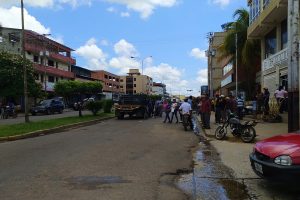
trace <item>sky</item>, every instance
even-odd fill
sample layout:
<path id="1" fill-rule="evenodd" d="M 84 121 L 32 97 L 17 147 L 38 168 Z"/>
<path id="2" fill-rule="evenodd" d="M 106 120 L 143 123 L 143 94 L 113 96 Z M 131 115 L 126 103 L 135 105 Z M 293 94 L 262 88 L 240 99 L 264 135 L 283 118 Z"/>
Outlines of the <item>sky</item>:
<path id="1" fill-rule="evenodd" d="M 161 82 L 167 84 L 167 91 L 172 94 L 191 95 L 199 96 L 200 85 L 207 85 L 207 59 L 204 51 L 208 49 L 207 33 L 212 32 L 222 32 L 221 25 L 227 22 L 233 21 L 233 14 L 236 9 L 247 8 L 247 0 L 24 0 L 25 12 L 25 29 L 33 30 L 41 34 L 51 34 L 50 38 L 59 42 L 73 49 L 72 56 L 76 57 L 77 65 L 92 70 L 105 70 L 120 75 L 125 75 L 130 68 L 138 68 L 144 74 L 151 76 L 155 82 Z M 20 0 L 0 0 L 0 24 L 5 27 L 21 28 Z"/>

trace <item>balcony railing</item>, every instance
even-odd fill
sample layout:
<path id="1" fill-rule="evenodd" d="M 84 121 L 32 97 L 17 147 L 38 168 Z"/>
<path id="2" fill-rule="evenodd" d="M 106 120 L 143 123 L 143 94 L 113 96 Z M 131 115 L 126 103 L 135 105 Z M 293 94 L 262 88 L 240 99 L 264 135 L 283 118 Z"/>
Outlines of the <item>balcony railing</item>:
<path id="1" fill-rule="evenodd" d="M 73 79 L 75 77 L 73 72 L 67 71 L 66 71 L 52 67 L 48 66 L 45 66 L 40 64 L 34 63 L 34 69 L 38 71 L 39 72 L 40 72 L 53 75 L 59 77 L 61 77 Z"/>
<path id="2" fill-rule="evenodd" d="M 65 56 L 57 53 L 51 52 L 50 51 L 49 57 L 54 59 L 55 60 L 61 61 L 61 62 L 69 64 L 74 65 L 76 64 L 76 60 L 74 58 Z M 25 50 L 28 51 L 34 52 L 39 54 L 39 53 L 44 50 L 39 46 L 34 45 L 26 43 L 25 46 Z"/>
<path id="3" fill-rule="evenodd" d="M 265 71 L 275 66 L 280 66 L 287 65 L 288 56 L 287 53 L 287 48 L 284 49 L 271 56 L 263 61 L 263 71 Z"/>

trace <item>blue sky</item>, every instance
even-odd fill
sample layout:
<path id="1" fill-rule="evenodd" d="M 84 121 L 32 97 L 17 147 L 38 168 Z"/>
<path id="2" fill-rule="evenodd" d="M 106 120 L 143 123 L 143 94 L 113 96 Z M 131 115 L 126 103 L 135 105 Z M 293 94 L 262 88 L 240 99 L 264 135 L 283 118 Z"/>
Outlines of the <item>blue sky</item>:
<path id="1" fill-rule="evenodd" d="M 192 94 L 197 96 L 200 86 L 207 83 L 207 60 L 204 53 L 208 46 L 206 35 L 210 32 L 216 32 L 221 31 L 221 24 L 233 20 L 232 16 L 235 9 L 242 8 L 247 8 L 246 0 L 24 0 L 26 10 L 25 17 L 25 28 L 33 30 L 39 33 L 51 33 L 50 37 L 74 49 L 73 55 L 77 60 L 77 65 L 90 69 L 103 69 L 121 75 L 126 73 L 129 68 L 141 68 L 142 59 L 144 64 L 143 73 L 152 76 L 155 81 L 166 83 L 168 91 L 174 94 L 181 94 L 188 95 L 187 90 L 193 90 Z M 19 0 L 0 0 L 0 22 L 4 27 L 20 28 L 20 9 Z M 136 59 L 129 58 L 134 55 Z"/>

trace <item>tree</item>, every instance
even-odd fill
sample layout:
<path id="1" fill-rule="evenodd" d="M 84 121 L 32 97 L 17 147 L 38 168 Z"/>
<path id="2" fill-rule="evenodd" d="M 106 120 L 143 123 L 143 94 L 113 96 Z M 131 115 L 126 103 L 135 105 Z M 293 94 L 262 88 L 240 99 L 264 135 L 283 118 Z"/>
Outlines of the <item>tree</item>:
<path id="1" fill-rule="evenodd" d="M 231 57 L 233 62 L 238 61 L 238 67 L 240 67 L 244 70 L 246 75 L 244 81 L 239 81 L 241 82 L 240 87 L 245 90 L 248 97 L 253 94 L 255 83 L 255 67 L 260 61 L 260 40 L 247 39 L 247 31 L 249 24 L 249 14 L 247 10 L 242 8 L 243 9 L 238 9 L 234 12 L 233 16 L 236 20 L 233 22 L 226 23 L 223 27 L 227 33 L 225 37 L 222 45 L 217 49 L 220 51 L 220 56 L 219 60 L 229 57 Z M 238 38 L 237 43 L 237 50 L 239 52 L 237 59 L 235 55 L 236 48 L 235 41 L 236 33 Z"/>
<path id="2" fill-rule="evenodd" d="M 23 59 L 20 55 L 12 54 L 2 51 L 0 54 L 0 86 L 1 84 L 0 92 L 0 96 L 6 98 L 16 98 L 24 95 L 24 87 Z M 41 84 L 35 82 L 34 73 L 34 69 L 32 64 L 29 60 L 25 60 L 24 65 L 26 65 L 27 71 L 27 80 L 29 96 L 36 98 L 42 96 Z"/>
<path id="3" fill-rule="evenodd" d="M 101 92 L 102 92 L 102 84 L 98 81 L 84 82 L 69 80 L 61 80 L 54 85 L 54 90 L 57 95 L 64 97 L 67 102 L 69 103 L 72 98 L 76 97 L 80 99 L 81 97 L 81 95 L 85 95 L 89 96 L 97 94 Z"/>

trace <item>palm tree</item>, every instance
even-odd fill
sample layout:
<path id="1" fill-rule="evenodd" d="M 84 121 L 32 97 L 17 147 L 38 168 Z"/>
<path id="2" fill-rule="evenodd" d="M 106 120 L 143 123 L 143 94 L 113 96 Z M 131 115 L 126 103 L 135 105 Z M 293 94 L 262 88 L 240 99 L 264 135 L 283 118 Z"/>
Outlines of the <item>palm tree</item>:
<path id="1" fill-rule="evenodd" d="M 246 80 L 240 81 L 240 87 L 246 91 L 247 97 L 252 97 L 254 89 L 256 72 L 255 67 L 260 64 L 260 40 L 247 39 L 247 31 L 249 24 L 249 14 L 247 10 L 243 8 L 236 10 L 233 15 L 234 20 L 236 21 L 227 23 L 222 26 L 227 33 L 225 37 L 222 45 L 217 49 L 220 51 L 220 56 L 219 60 L 230 57 L 235 64 L 236 58 L 238 62 L 238 67 L 242 67 L 242 68 L 248 76 L 245 76 Z M 237 59 L 235 53 L 236 49 L 235 38 L 237 34 L 237 47 L 238 55 Z"/>

